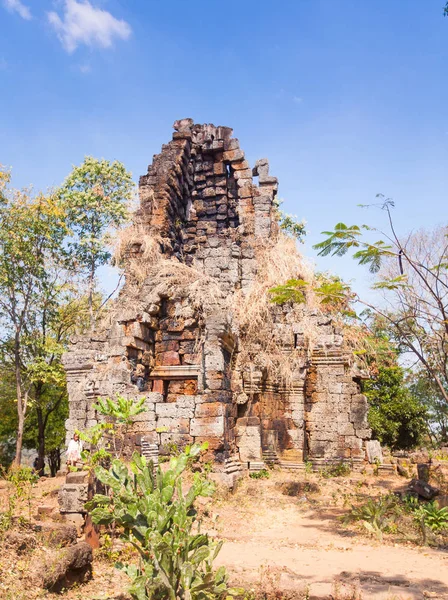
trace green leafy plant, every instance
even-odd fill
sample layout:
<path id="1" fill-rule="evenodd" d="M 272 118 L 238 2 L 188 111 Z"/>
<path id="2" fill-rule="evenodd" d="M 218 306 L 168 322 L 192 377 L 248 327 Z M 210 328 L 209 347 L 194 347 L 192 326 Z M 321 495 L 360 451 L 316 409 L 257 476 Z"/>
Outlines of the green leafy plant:
<path id="1" fill-rule="evenodd" d="M 249 474 L 250 478 L 255 479 L 268 479 L 270 478 L 270 474 L 269 470 L 266 469 L 262 469 L 258 471 L 255 471 Z"/>
<path id="2" fill-rule="evenodd" d="M 283 200 L 275 198 L 274 203 L 276 208 L 277 220 L 281 230 L 285 232 L 289 236 L 303 243 L 303 239 L 306 235 L 306 224 L 305 220 L 299 221 L 298 216 L 287 213 L 279 208 L 283 204 Z"/>
<path id="3" fill-rule="evenodd" d="M 110 445 L 105 439 L 105 434 L 109 433 L 113 435 L 113 425 L 110 423 L 99 423 L 84 431 L 77 431 L 78 434 L 81 440 L 86 443 L 89 447 L 88 449 L 82 449 L 81 456 L 83 463 L 83 469 L 93 471 L 95 467 L 101 464 L 106 466 L 110 461 L 112 457 L 109 451 Z"/>
<path id="4" fill-rule="evenodd" d="M 428 502 L 428 503 L 420 506 L 415 512 L 415 517 L 418 522 L 423 522 L 432 532 L 439 532 L 448 527 L 448 507 L 439 508 L 434 502 Z"/>
<path id="5" fill-rule="evenodd" d="M 311 461 L 307 460 L 304 463 L 305 469 L 305 473 L 308 474 L 312 474 L 313 472 L 313 465 Z"/>
<path id="6" fill-rule="evenodd" d="M 8 491 L 8 510 L 0 516 L 0 530 L 6 530 L 11 526 L 16 510 L 18 502 L 22 501 L 26 502 L 28 509 L 28 517 L 31 521 L 31 502 L 33 489 L 39 479 L 38 475 L 31 467 L 23 466 L 17 467 L 13 465 L 7 470 L 2 469 L 3 478 L 7 481 L 12 484 L 12 493 Z"/>
<path id="7" fill-rule="evenodd" d="M 145 411 L 145 404 L 146 400 L 144 397 L 139 400 L 130 399 L 117 394 L 115 400 L 109 397 L 104 399 L 98 398 L 97 403 L 94 408 L 102 415 L 113 419 L 113 431 L 112 435 L 115 457 L 121 457 L 124 449 L 124 443 L 126 435 L 136 416 Z"/>
<path id="8" fill-rule="evenodd" d="M 289 279 L 285 284 L 274 287 L 268 290 L 272 297 L 271 298 L 272 303 L 281 305 L 287 302 L 301 303 L 305 303 L 305 291 L 309 284 L 305 281 L 301 279 Z"/>
<path id="9" fill-rule="evenodd" d="M 324 478 L 328 479 L 333 477 L 348 476 L 351 472 L 351 467 L 349 463 L 344 462 L 340 462 L 333 465 L 329 465 L 324 468 L 320 470 L 320 475 Z"/>
<path id="10" fill-rule="evenodd" d="M 420 507 L 420 503 L 418 497 L 410 494 L 407 494 L 403 499 L 403 503 L 405 508 L 408 512 L 412 512 L 417 511 Z"/>
<path id="11" fill-rule="evenodd" d="M 383 541 L 383 534 L 391 525 L 398 512 L 397 505 L 397 497 L 386 495 L 376 499 L 371 498 L 364 504 L 357 507 L 352 507 L 344 522 L 361 521 L 365 528 L 376 537 L 379 541 Z"/>
<path id="12" fill-rule="evenodd" d="M 124 443 L 126 435 L 136 416 L 145 411 L 145 397 L 137 401 L 117 395 L 115 400 L 111 398 L 102 399 L 98 397 L 97 404 L 93 406 L 97 412 L 113 421 L 100 423 L 93 426 L 86 431 L 77 431 L 80 438 L 89 445 L 89 450 L 82 450 L 82 458 L 87 469 L 93 469 L 98 465 L 106 465 L 112 457 L 110 450 L 112 450 L 115 458 L 121 457 L 124 449 Z"/>
<path id="13" fill-rule="evenodd" d="M 98 466 L 95 471 L 97 478 L 111 490 L 109 495 L 97 494 L 86 506 L 91 512 L 93 522 L 97 524 L 116 524 L 122 531 L 122 537 L 134 546 L 140 557 L 138 564 L 119 564 L 116 566 L 126 572 L 132 581 L 130 592 L 134 599 L 168 600 L 211 600 L 239 594 L 240 590 L 228 590 L 226 570 L 222 567 L 213 571 L 213 562 L 221 548 L 222 542 L 217 543 L 201 532 L 194 505 L 197 496 L 210 496 L 215 490 L 214 484 L 197 473 L 193 476 L 193 482 L 187 493 L 183 492 L 182 477 L 191 457 L 197 456 L 208 447 L 204 444 L 189 446 L 178 456 L 171 458 L 168 470 L 163 472 L 159 465 L 157 475 L 153 475 L 153 465 L 137 453 L 133 455 L 129 468 L 119 459 L 114 459 L 110 471 Z"/>

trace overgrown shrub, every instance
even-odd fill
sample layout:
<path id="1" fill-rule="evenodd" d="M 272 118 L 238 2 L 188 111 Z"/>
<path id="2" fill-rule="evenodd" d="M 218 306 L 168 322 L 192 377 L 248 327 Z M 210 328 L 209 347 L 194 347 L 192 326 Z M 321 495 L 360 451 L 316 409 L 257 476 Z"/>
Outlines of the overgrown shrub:
<path id="1" fill-rule="evenodd" d="M 249 474 L 250 478 L 255 479 L 269 479 L 270 477 L 270 472 L 266 469 L 262 469 L 258 471 L 255 471 Z"/>
<path id="2" fill-rule="evenodd" d="M 351 472 L 351 468 L 350 464 L 344 462 L 340 462 L 340 463 L 329 465 L 320 470 L 320 475 L 324 478 L 329 478 L 349 475 Z"/>
<path id="3" fill-rule="evenodd" d="M 290 481 L 282 483 L 280 487 L 283 495 L 292 496 L 297 496 L 306 493 L 318 493 L 320 490 L 319 486 L 313 482 Z"/>
<path id="4" fill-rule="evenodd" d="M 363 392 L 366 396 L 370 406 L 368 418 L 374 437 L 382 443 L 394 449 L 410 449 L 419 445 L 427 432 L 426 417 L 426 409 L 405 385 L 403 368 L 397 366 L 381 367 L 376 378 L 363 382 Z"/>
<path id="5" fill-rule="evenodd" d="M 423 521 L 424 525 L 428 527 L 432 531 L 437 533 L 448 527 L 448 507 L 439 508 L 434 502 L 428 502 L 427 504 L 423 504 L 416 509 L 414 514 L 417 521 L 419 522 Z"/>
<path id="6" fill-rule="evenodd" d="M 357 507 L 352 507 L 344 522 L 360 521 L 369 532 L 374 534 L 379 541 L 383 541 L 383 533 L 388 530 L 394 521 L 399 511 L 398 506 L 398 499 L 394 496 L 388 494 L 377 499 L 369 498 L 365 504 Z"/>
<path id="7" fill-rule="evenodd" d="M 31 467 L 25 466 L 17 466 L 12 465 L 8 470 L 2 469 L 2 477 L 13 485 L 8 489 L 7 496 L 8 508 L 4 513 L 0 513 L 0 533 L 5 531 L 11 527 L 13 519 L 16 515 L 17 504 L 21 501 L 27 503 L 28 513 L 28 519 L 31 520 L 31 502 L 33 489 L 39 478 L 37 474 Z"/>
<path id="8" fill-rule="evenodd" d="M 129 468 L 120 459 L 114 459 L 110 471 L 98 466 L 95 470 L 97 478 L 111 490 L 109 495 L 97 494 L 87 506 L 95 524 L 116 524 L 121 528 L 123 538 L 131 543 L 140 554 L 139 564 L 117 564 L 132 580 L 130 592 L 135 600 L 211 600 L 239 594 L 241 590 L 228 589 L 225 567 L 213 571 L 213 563 L 223 542 L 216 543 L 205 534 L 201 534 L 194 503 L 198 496 L 210 496 L 214 491 L 214 484 L 196 473 L 190 488 L 184 495 L 182 484 L 182 476 L 191 458 L 198 456 L 208 445 L 187 447 L 179 456 L 171 458 L 168 470 L 164 473 L 160 466 L 154 476 L 153 466 L 137 453 L 133 455 Z"/>

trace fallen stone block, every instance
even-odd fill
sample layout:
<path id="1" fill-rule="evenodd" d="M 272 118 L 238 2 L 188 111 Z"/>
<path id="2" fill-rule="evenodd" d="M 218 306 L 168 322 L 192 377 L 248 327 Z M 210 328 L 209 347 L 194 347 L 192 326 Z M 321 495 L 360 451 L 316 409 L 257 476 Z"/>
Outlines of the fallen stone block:
<path id="1" fill-rule="evenodd" d="M 39 522 L 34 525 L 34 529 L 39 539 L 45 544 L 52 547 L 66 547 L 75 544 L 77 540 L 77 529 L 75 525 L 70 523 L 65 523 L 49 522 Z"/>
<path id="2" fill-rule="evenodd" d="M 18 555 L 23 554 L 34 549 L 37 545 L 37 540 L 35 535 L 29 533 L 25 533 L 20 531 L 9 531 L 5 534 L 4 541 L 5 547 L 12 548 Z"/>
<path id="3" fill-rule="evenodd" d="M 432 486 L 424 481 L 416 479 L 412 479 L 408 486 L 408 491 L 417 493 L 420 496 L 425 499 L 430 500 L 439 494 L 439 489 Z"/>
<path id="4" fill-rule="evenodd" d="M 417 466 L 418 479 L 427 483 L 429 482 L 430 474 L 430 467 L 429 463 L 418 463 Z"/>
<path id="5" fill-rule="evenodd" d="M 40 516 L 47 516 L 52 514 L 54 510 L 54 507 L 51 505 L 41 505 L 37 507 L 37 514 Z"/>
<path id="6" fill-rule="evenodd" d="M 85 542 L 78 542 L 80 543 L 58 551 L 54 551 L 41 563 L 36 564 L 35 569 L 34 582 L 40 587 L 53 592 L 59 592 L 64 588 L 69 588 L 75 585 L 83 583 L 89 580 L 92 574 L 92 565 L 93 557 L 92 548 Z"/>

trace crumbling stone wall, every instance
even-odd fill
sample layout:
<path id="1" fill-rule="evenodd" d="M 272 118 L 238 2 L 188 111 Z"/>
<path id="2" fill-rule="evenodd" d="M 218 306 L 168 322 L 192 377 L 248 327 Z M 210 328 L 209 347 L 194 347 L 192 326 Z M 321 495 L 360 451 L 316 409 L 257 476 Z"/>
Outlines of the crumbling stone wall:
<path id="1" fill-rule="evenodd" d="M 235 368 L 241 341 L 232 321 L 230 297 L 237 293 L 247 293 L 257 274 L 257 246 L 274 243 L 278 232 L 274 201 L 277 191 L 277 179 L 269 175 L 268 161 L 262 158 L 251 169 L 230 128 L 195 124 L 190 118 L 175 122 L 173 140 L 163 147 L 140 181 L 140 207 L 133 222 L 140 234 L 158 240 L 158 251 L 163 258 L 200 272 L 216 287 L 215 296 L 205 311 L 179 286 L 166 293 L 157 288 L 154 274 L 138 285 L 129 272 L 127 282 L 107 321 L 91 336 L 74 338 L 64 359 L 70 399 L 70 415 L 66 425 L 68 438 L 77 429 L 86 429 L 100 419 L 92 407 L 95 399 L 119 394 L 146 399 L 146 411 L 137 417 L 128 442 L 139 447 L 142 441 L 159 444 L 162 451 L 170 442 L 179 445 L 207 440 L 214 460 L 234 471 L 237 463 L 256 463 L 268 458 L 287 464 L 301 463 L 306 455 L 310 459 L 363 458 L 363 441 L 369 437 L 366 421 L 367 405 L 342 344 L 342 336 L 328 319 L 316 313 L 313 318 L 320 333 L 311 357 L 305 351 L 302 323 L 293 319 L 290 307 L 272 307 L 276 331 L 287 354 L 293 349 L 300 357 L 288 386 L 263 371 L 238 372 Z M 132 244 L 132 257 L 144 256 L 142 240 Z"/>

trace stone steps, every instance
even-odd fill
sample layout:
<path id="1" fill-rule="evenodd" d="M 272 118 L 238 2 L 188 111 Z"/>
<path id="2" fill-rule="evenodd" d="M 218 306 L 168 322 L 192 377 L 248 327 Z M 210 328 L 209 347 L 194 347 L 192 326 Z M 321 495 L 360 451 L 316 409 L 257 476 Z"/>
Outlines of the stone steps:
<path id="1" fill-rule="evenodd" d="M 229 475 L 236 473 L 241 473 L 243 469 L 243 467 L 240 461 L 232 458 L 229 458 L 225 460 L 225 473 Z"/>
<path id="2" fill-rule="evenodd" d="M 250 461 L 249 464 L 249 471 L 252 472 L 260 471 L 266 469 L 266 465 L 264 462 L 260 461 Z"/>
<path id="3" fill-rule="evenodd" d="M 149 461 L 153 461 L 154 470 L 158 467 L 159 459 L 158 461 L 159 456 L 159 452 L 158 445 L 153 443 L 150 443 L 143 438 L 141 444 L 141 454 Z"/>
<path id="4" fill-rule="evenodd" d="M 267 464 L 273 464 L 278 465 L 279 463 L 280 462 L 276 452 L 271 450 L 264 450 L 262 454 L 263 461 Z"/>
<path id="5" fill-rule="evenodd" d="M 297 462 L 296 463 L 292 462 L 279 461 L 279 465 L 282 470 L 286 470 L 295 471 L 305 472 L 306 466 L 305 468 L 305 463 L 301 463 Z"/>

